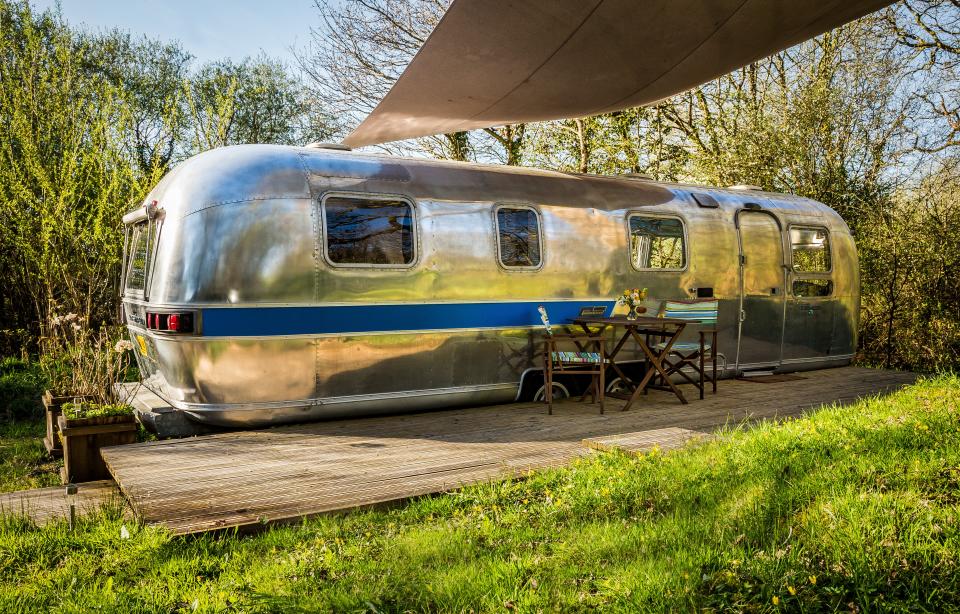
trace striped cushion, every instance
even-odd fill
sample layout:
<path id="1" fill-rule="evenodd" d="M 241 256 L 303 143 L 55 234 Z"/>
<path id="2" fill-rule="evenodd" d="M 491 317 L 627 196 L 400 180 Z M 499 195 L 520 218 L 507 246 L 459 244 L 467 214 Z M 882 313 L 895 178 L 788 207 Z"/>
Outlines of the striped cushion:
<path id="1" fill-rule="evenodd" d="M 691 352 L 699 350 L 700 346 L 698 342 L 678 342 L 673 345 L 671 349 L 684 353 Z M 662 351 L 665 346 L 666 348 L 666 342 L 662 342 L 654 345 L 653 347 L 658 350 Z M 704 343 L 704 351 L 710 350 L 712 344 L 708 343 Z"/>
<path id="2" fill-rule="evenodd" d="M 691 320 L 699 320 L 704 324 L 715 324 L 718 316 L 718 300 L 704 300 L 702 301 L 665 301 L 664 306 L 664 317 L 669 318 Z"/>
<path id="3" fill-rule="evenodd" d="M 596 364 L 602 361 L 600 353 L 582 352 L 569 352 L 563 351 L 561 352 L 551 352 L 551 358 L 554 362 L 571 363 L 579 363 L 588 364 L 592 363 Z"/>

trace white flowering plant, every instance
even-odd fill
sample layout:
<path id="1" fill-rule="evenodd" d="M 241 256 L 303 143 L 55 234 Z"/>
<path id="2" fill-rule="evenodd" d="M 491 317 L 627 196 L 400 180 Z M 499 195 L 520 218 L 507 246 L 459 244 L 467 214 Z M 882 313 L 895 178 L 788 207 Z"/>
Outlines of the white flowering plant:
<path id="1" fill-rule="evenodd" d="M 88 397 L 97 402 L 110 403 L 113 383 L 120 381 L 125 381 L 134 364 L 131 352 L 134 346 L 130 341 L 122 337 L 123 332 L 121 327 L 102 326 L 94 331 L 87 318 L 72 312 L 60 314 L 56 305 L 51 305 L 44 335 L 41 339 L 41 355 L 40 364 L 52 393 L 57 396 L 77 396 Z"/>

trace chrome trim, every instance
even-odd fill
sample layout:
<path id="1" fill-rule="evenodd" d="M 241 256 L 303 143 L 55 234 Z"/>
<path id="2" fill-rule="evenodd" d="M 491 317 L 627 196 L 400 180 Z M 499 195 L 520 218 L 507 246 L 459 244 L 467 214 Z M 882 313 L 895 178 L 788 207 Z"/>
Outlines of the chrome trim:
<path id="1" fill-rule="evenodd" d="M 151 387 L 151 391 L 175 408 L 187 411 L 200 413 L 208 411 L 255 411 L 265 409 L 272 409 L 326 406 L 374 401 L 383 401 L 421 397 L 501 390 L 511 390 L 519 386 L 520 382 L 499 384 L 455 387 L 436 389 L 408 390 L 388 393 L 305 399 L 277 402 L 235 403 L 227 404 L 206 404 L 188 403 L 167 398 Z"/>
<path id="2" fill-rule="evenodd" d="M 175 309 L 185 308 L 190 309 L 200 309 L 211 308 L 222 309 L 304 307 L 335 307 L 368 306 L 419 305 L 474 304 L 497 304 L 513 302 L 527 302 L 531 303 L 547 301 L 552 302 L 615 302 L 615 298 L 605 297 L 578 297 L 574 298 L 564 297 L 542 297 L 511 299 L 461 299 L 418 301 L 383 301 L 371 299 L 371 302 L 351 301 L 325 301 L 321 303 L 313 302 L 281 303 L 262 302 L 254 303 L 229 303 L 173 302 L 155 303 L 131 297 L 125 297 L 124 302 L 142 306 L 148 306 L 152 308 Z"/>
<path id="3" fill-rule="evenodd" d="M 842 355 L 833 355 L 803 358 L 785 359 L 781 361 L 781 364 L 807 364 L 825 362 L 830 362 L 846 360 L 852 360 L 855 356 L 855 354 L 844 354 Z"/>

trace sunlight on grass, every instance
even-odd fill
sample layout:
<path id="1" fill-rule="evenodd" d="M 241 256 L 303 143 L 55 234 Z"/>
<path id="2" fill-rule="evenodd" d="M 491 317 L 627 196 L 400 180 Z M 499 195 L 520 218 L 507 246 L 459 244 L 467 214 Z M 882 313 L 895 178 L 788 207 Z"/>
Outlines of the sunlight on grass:
<path id="1" fill-rule="evenodd" d="M 121 515 L 108 513 L 82 521 L 76 534 L 67 533 L 63 523 L 39 529 L 13 520 L 0 525 L 0 611 L 27 609 L 185 611 L 447 610 L 584 610 L 599 607 L 627 610 L 743 609 L 752 611 L 877 609 L 941 611 L 960 607 L 960 407 L 960 378 L 944 376 L 918 384 L 892 396 L 823 410 L 806 418 L 724 431 L 715 439 L 674 452 L 634 456 L 608 452 L 517 481 L 482 484 L 445 495 L 423 498 L 396 509 L 322 517 L 244 538 L 229 534 L 174 539 L 159 529 L 130 526 L 130 539 L 120 539 Z"/>

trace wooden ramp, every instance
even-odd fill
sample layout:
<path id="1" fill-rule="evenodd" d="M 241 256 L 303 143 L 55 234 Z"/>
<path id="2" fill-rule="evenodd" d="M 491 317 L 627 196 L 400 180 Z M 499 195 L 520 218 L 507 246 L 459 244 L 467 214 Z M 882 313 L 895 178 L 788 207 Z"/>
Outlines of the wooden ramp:
<path id="1" fill-rule="evenodd" d="M 718 394 L 697 401 L 692 389 L 687 395 L 691 404 L 683 405 L 671 394 L 653 391 L 625 413 L 618 410 L 623 402 L 609 398 L 607 414 L 599 416 L 597 406 L 570 401 L 556 405 L 554 416 L 548 416 L 543 405 L 528 403 L 373 418 L 334 421 L 146 443 L 103 449 L 104 459 L 139 518 L 150 524 L 160 524 L 179 534 L 294 519 L 304 516 L 389 502 L 566 463 L 591 451 L 583 442 L 585 438 L 602 442 L 614 435 L 646 432 L 642 445 L 666 447 L 678 444 L 677 429 L 706 432 L 728 423 L 797 415 L 809 408 L 892 391 L 915 380 L 914 374 L 849 367 L 804 373 L 804 379 L 770 383 L 721 381 Z"/>
<path id="2" fill-rule="evenodd" d="M 50 487 L 12 492 L 0 494 L 0 514 L 26 517 L 39 525 L 45 524 L 69 516 L 70 501 L 63 486 Z M 74 496 L 74 503 L 77 516 L 93 513 L 106 504 L 126 505 L 114 482 L 109 480 L 103 480 L 77 484 L 77 492 Z"/>

